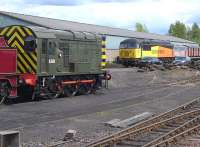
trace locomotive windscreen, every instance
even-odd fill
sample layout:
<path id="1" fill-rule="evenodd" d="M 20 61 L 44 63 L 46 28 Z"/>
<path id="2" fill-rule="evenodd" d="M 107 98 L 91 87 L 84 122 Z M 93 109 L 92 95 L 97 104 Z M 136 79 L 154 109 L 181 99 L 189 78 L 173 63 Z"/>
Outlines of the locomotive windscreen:
<path id="1" fill-rule="evenodd" d="M 120 48 L 123 49 L 130 49 L 139 48 L 139 42 L 135 39 L 128 39 L 120 43 Z"/>

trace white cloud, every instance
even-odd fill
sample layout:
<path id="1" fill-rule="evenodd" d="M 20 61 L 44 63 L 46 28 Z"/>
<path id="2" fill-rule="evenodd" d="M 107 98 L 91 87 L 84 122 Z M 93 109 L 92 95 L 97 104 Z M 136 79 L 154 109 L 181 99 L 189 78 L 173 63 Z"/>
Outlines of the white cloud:
<path id="1" fill-rule="evenodd" d="M 133 0 L 129 2 L 118 2 L 102 3 L 93 2 L 87 3 L 80 5 L 59 5 L 61 6 L 53 5 L 46 5 L 32 4 L 24 3 L 23 0 L 13 0 L 9 2 L 9 0 L 0 0 L 5 3 L 6 7 L 0 8 L 2 10 L 12 11 L 22 13 L 36 15 L 61 19 L 65 19 L 69 20 L 102 25 L 124 28 L 133 29 L 136 22 L 140 22 L 146 25 L 150 32 L 161 33 L 167 33 L 170 24 L 176 22 L 174 21 L 179 20 L 185 23 L 192 23 L 192 19 L 193 19 L 200 14 L 200 4 L 198 0 L 163 0 Z"/>

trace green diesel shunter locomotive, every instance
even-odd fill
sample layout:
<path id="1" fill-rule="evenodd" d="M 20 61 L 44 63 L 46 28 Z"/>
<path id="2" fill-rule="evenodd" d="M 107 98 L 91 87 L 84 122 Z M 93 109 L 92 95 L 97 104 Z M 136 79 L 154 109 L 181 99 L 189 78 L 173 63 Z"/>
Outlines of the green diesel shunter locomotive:
<path id="1" fill-rule="evenodd" d="M 102 81 L 110 79 L 110 75 L 101 69 L 101 37 L 92 33 L 82 32 L 78 32 L 67 30 L 65 31 L 49 29 L 38 27 L 12 26 L 8 26 L 0 29 L 0 102 L 2 103 L 7 98 L 26 97 L 30 97 L 33 99 L 40 97 L 52 98 L 62 96 L 80 95 L 81 94 L 92 93 L 102 86 Z"/>

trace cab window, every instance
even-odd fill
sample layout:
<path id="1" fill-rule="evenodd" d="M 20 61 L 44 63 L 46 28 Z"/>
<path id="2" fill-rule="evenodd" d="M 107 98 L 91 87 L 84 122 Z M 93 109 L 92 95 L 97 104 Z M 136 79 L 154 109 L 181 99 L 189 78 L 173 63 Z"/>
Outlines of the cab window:
<path id="1" fill-rule="evenodd" d="M 125 43 L 121 43 L 120 46 L 121 49 L 127 48 L 127 44 Z"/>
<path id="2" fill-rule="evenodd" d="M 120 46 L 121 49 L 130 49 L 139 48 L 139 44 L 135 42 L 129 42 L 125 43 L 121 43 Z"/>
<path id="3" fill-rule="evenodd" d="M 48 54 L 50 55 L 54 55 L 56 50 L 56 43 L 55 42 L 51 42 L 51 40 L 48 44 Z"/>
<path id="4" fill-rule="evenodd" d="M 69 65 L 69 55 L 70 57 L 69 44 L 65 41 L 67 40 L 61 40 L 59 43 L 59 49 L 63 51 L 63 57 L 64 67 L 70 66 Z"/>
<path id="5" fill-rule="evenodd" d="M 144 45 L 143 44 L 142 49 L 146 51 L 150 51 L 152 46 L 150 45 Z"/>
<path id="6" fill-rule="evenodd" d="M 28 36 L 28 37 L 24 39 L 24 49 L 28 52 L 30 52 L 35 51 L 35 50 L 37 46 L 36 47 L 36 42 L 35 37 L 31 36 Z"/>
<path id="7" fill-rule="evenodd" d="M 129 44 L 128 42 L 127 48 L 138 48 L 138 44 L 134 42 L 130 42 Z"/>

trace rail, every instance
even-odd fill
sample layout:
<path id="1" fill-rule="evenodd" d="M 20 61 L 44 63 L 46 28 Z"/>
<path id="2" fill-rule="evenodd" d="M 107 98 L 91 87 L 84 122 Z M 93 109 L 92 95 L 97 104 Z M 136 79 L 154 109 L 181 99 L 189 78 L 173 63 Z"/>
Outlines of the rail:
<path id="1" fill-rule="evenodd" d="M 111 135 L 95 141 L 85 146 L 88 147 L 102 147 L 113 146 L 113 145 L 125 142 L 130 139 L 133 143 L 135 141 L 137 137 L 142 135 L 147 134 L 153 131 L 154 130 L 164 127 L 175 122 L 177 122 L 177 126 L 180 127 L 180 126 L 188 123 L 200 115 L 200 108 L 199 110 L 200 104 L 200 98 L 198 98 L 178 107 L 169 111 L 159 115 L 135 125 L 118 132 Z M 150 141 L 151 145 L 159 143 L 155 141 L 161 141 L 157 138 L 161 137 L 159 135 L 158 137 Z M 177 127 L 171 127 L 172 130 L 168 132 L 178 129 Z M 148 143 L 145 145 L 148 146 Z"/>

